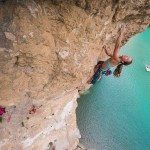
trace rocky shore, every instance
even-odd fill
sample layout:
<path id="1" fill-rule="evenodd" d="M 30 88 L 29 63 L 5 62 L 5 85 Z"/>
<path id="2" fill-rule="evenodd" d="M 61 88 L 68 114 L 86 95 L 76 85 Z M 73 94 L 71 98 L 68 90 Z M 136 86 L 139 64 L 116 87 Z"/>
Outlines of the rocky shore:
<path id="1" fill-rule="evenodd" d="M 76 122 L 76 115 L 77 99 L 79 96 L 79 92 L 88 87 L 87 81 L 93 72 L 93 69 L 98 60 L 102 60 L 106 59 L 106 55 L 102 50 L 102 46 L 106 45 L 113 49 L 117 34 L 117 30 L 121 24 L 127 24 L 127 32 L 123 45 L 132 36 L 141 31 L 149 25 L 150 15 L 150 2 L 147 0 L 138 0 L 135 4 L 134 0 L 109 0 L 105 1 L 101 0 L 6 0 L 0 3 L 0 108 L 6 109 L 1 113 L 0 120 L 0 149 L 3 150 L 13 149 L 18 150 L 24 149 L 31 150 L 43 150 L 47 149 L 66 150 L 72 150 L 76 148 L 79 142 L 80 134 Z"/>

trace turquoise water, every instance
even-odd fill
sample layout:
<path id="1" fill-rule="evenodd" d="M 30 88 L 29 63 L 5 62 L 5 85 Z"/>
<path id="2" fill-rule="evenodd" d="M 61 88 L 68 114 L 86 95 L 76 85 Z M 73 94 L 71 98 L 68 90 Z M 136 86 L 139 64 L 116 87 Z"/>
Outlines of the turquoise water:
<path id="1" fill-rule="evenodd" d="M 90 88 L 89 93 L 82 95 L 80 99 L 78 99 L 77 118 L 77 123 L 82 137 L 80 142 L 86 145 L 89 149 L 104 150 L 150 150 L 150 72 L 146 72 L 145 68 L 145 64 L 150 64 L 150 29 L 147 29 L 146 31 L 133 37 L 121 50 L 121 53 L 126 54 L 132 56 L 134 60 L 133 64 L 125 68 L 120 78 L 114 78 L 113 76 L 105 77 L 100 81 L 95 84 L 94 87 Z"/>

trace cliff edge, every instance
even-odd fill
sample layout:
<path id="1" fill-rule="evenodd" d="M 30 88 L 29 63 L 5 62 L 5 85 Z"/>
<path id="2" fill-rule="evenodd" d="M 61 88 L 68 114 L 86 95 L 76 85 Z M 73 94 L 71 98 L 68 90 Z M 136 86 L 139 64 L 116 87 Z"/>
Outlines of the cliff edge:
<path id="1" fill-rule="evenodd" d="M 101 49 L 104 44 L 113 48 L 117 34 L 118 27 L 122 24 L 127 24 L 127 31 L 124 43 L 133 35 L 141 31 L 149 25 L 150 15 L 150 4 L 149 0 L 119 0 L 34 0 L 4 0 L 0 2 L 0 107 L 5 109 L 5 113 L 1 116 L 0 131 L 0 149 L 4 150 L 11 149 L 19 150 L 24 149 L 40 149 L 44 150 L 53 147 L 57 150 L 74 149 L 77 145 L 80 134 L 76 124 L 76 115 L 75 110 L 77 106 L 76 100 L 79 96 L 78 91 L 84 89 L 87 85 L 87 81 L 91 75 L 98 60 L 107 58 L 105 54 Z"/>

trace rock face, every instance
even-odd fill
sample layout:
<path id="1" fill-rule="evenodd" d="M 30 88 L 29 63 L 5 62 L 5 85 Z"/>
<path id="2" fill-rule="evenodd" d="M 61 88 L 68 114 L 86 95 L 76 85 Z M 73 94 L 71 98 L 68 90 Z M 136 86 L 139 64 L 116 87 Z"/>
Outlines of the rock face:
<path id="1" fill-rule="evenodd" d="M 0 131 L 0 149 L 4 150 L 11 149 L 19 150 L 24 149 L 55 149 L 57 150 L 74 149 L 77 145 L 80 134 L 77 127 L 75 110 L 77 106 L 78 90 L 85 89 L 87 81 L 93 71 L 93 68 L 99 59 L 105 59 L 105 54 L 101 49 L 104 44 L 108 45 L 112 48 L 114 45 L 118 28 L 122 23 L 127 25 L 127 30 L 125 42 L 128 38 L 144 29 L 149 24 L 150 16 L 150 4 L 149 0 L 117 0 L 108 0 L 106 1 L 100 0 L 36 0 L 5 0 L 0 2 L 0 106 L 6 108 L 6 112 L 1 116 Z"/>

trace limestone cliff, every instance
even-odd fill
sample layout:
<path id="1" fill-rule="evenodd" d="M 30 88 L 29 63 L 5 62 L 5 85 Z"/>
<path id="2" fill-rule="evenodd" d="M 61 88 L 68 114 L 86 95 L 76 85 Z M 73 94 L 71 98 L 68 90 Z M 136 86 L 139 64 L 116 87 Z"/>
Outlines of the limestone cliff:
<path id="1" fill-rule="evenodd" d="M 150 14 L 150 4 L 149 0 L 60 0 L 4 0 L 0 2 L 0 106 L 5 108 L 6 112 L 2 116 L 2 121 L 0 124 L 0 149 L 4 150 L 11 149 L 15 150 L 28 149 L 52 149 L 49 147 L 55 147 L 56 150 L 74 149 L 78 142 L 80 135 L 76 123 L 76 117 L 75 110 L 77 106 L 76 100 L 78 96 L 78 90 L 84 89 L 88 78 L 89 78 L 98 59 L 105 59 L 105 54 L 101 49 L 104 44 L 108 45 L 112 48 L 114 45 L 118 27 L 123 23 L 127 25 L 127 30 L 125 42 L 128 38 L 144 29 L 149 24 Z"/>

